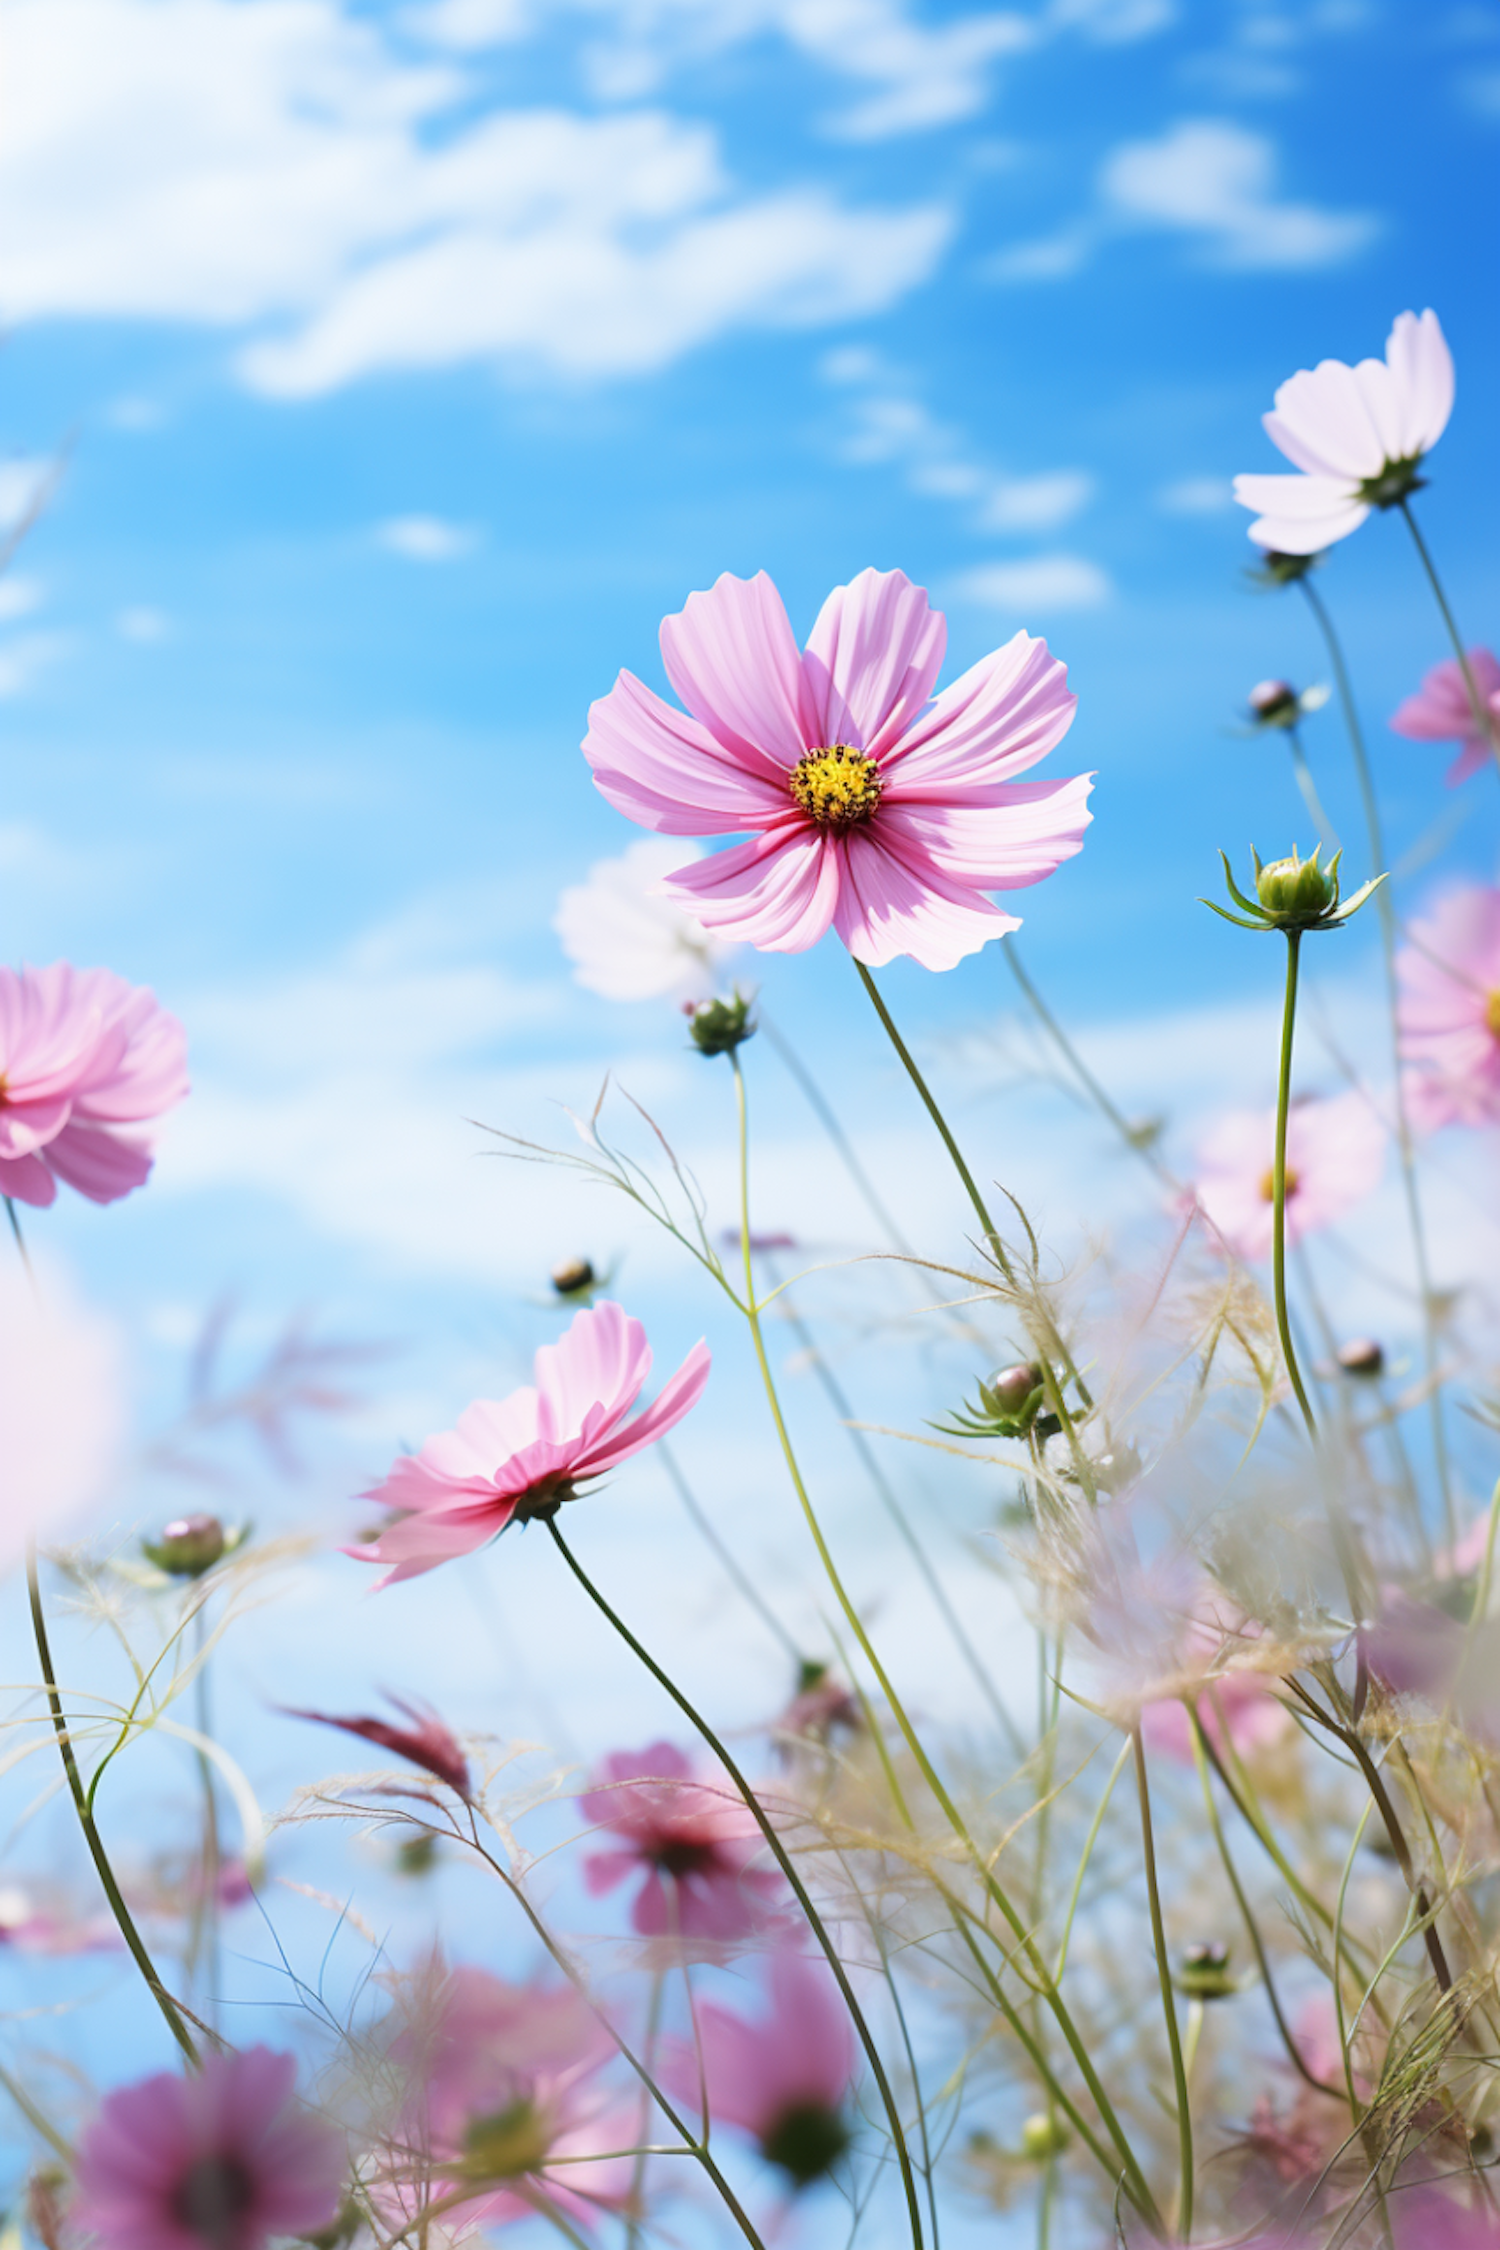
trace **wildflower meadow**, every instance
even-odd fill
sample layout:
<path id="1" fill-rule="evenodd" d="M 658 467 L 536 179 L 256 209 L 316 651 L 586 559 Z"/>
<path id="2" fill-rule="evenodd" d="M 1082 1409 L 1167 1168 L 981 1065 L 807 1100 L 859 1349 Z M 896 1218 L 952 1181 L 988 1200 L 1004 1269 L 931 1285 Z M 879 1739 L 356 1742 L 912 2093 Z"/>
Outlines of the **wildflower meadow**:
<path id="1" fill-rule="evenodd" d="M 1253 775 L 1253 833 L 1220 831 L 1211 791 L 1152 781 L 1125 879 L 1099 848 L 1118 812 L 1107 665 L 1070 674 L 1069 620 L 1010 603 L 981 641 L 880 535 L 817 601 L 775 535 L 683 576 L 658 635 L 621 630 L 608 655 L 566 585 L 547 665 L 573 720 L 523 761 L 578 849 L 539 904 L 529 798 L 492 821 L 419 745 L 401 753 L 514 899 L 523 935 L 619 1045 L 604 1073 L 536 1006 L 537 1054 L 463 1092 L 451 1170 L 480 1285 L 459 1318 L 391 1247 L 440 1163 L 410 1122 L 437 1105 L 438 1019 L 493 1005 L 489 983 L 421 981 L 416 919 L 380 958 L 417 983 L 401 1007 L 338 1005 L 300 1055 L 290 1013 L 204 1012 L 265 1083 L 336 1050 L 338 1193 L 387 1205 L 384 1278 L 289 1291 L 274 1318 L 230 1286 L 283 1221 L 248 1203 L 235 1231 L 164 1249 L 192 1165 L 238 1136 L 272 1180 L 314 1170 L 310 1129 L 201 1085 L 191 977 L 77 949 L 0 966 L 0 1554 L 8 1584 L 0 1930 L 0 2250 L 450 2250 L 497 2240 L 631 2249 L 1500 2250 L 1500 1415 L 1492 1281 L 1500 1224 L 1500 662 L 1466 558 L 1443 551 L 1444 494 L 1486 514 L 1477 396 L 1446 303 L 1398 302 L 1354 344 L 1306 293 L 1295 358 L 1239 432 L 1215 561 L 1265 645 L 1267 676 L 1226 681 L 1222 729 L 1193 753 Z M 1170 972 L 1147 898 L 1190 866 L 1173 927 L 1240 981 L 1194 1019 L 1216 1093 L 1189 1126 L 1139 1096 L 1184 1060 L 1137 1027 L 1127 1054 L 1053 991 L 1031 917 L 1063 916 L 1109 986 L 1146 1002 Z M 349 308 L 295 340 L 256 343 L 258 381 L 291 394 L 364 331 Z M 87 429 L 35 484 L 4 558 L 13 585 L 91 456 Z M 1066 1216 L 1043 1146 L 1051 1133 L 1092 1167 Z M 989 16 L 952 20 L 970 75 L 1004 43 Z M 1149 654 L 1164 733 L 1180 658 L 1161 634 Z M 1297 680 L 1271 672 L 1290 620 L 1317 661 Z M 1420 657 L 1382 708 L 1393 621 Z M 157 1272 L 221 1279 L 169 1316 Z M 386 1115 L 368 1072 L 394 1048 L 404 1104 Z M 904 100 L 918 50 L 864 73 Z M 171 861 L 126 858 L 130 885 L 172 885 Z M 286 803 L 287 888 L 311 891 Z M 401 1317 L 442 1344 L 410 1368 Z"/>

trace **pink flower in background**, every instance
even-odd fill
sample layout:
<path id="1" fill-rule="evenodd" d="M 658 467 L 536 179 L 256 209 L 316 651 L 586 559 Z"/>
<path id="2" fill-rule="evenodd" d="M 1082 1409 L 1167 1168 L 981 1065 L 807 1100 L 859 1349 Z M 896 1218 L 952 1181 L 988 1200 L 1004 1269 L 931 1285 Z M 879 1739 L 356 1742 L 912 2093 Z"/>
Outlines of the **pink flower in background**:
<path id="1" fill-rule="evenodd" d="M 78 970 L 65 962 L 42 970 L 0 968 L 0 1193 L 34 1207 L 53 1203 L 59 1179 L 100 1204 L 114 1201 L 145 1182 L 152 1168 L 149 1140 L 138 1131 L 187 1095 L 183 1028 L 144 987 L 132 987 L 106 969 Z"/>
<path id="2" fill-rule="evenodd" d="M 1415 1118 L 1430 1129 L 1449 1123 L 1476 1125 L 1500 1122 L 1500 888 L 1470 884 L 1448 892 L 1427 918 L 1413 923 L 1396 963 L 1401 989 L 1398 1018 L 1402 1054 L 1412 1068 L 1407 1083 Z"/>
<path id="3" fill-rule="evenodd" d="M 483 1545 L 511 1521 L 550 1515 L 582 1485 L 618 1465 L 671 1429 L 692 1408 L 707 1381 L 711 1354 L 700 1340 L 651 1406 L 630 1422 L 625 1421 L 650 1371 L 653 1357 L 642 1326 L 613 1302 L 603 1301 L 577 1315 L 561 1339 L 535 1354 L 535 1385 L 516 1390 L 504 1402 L 478 1400 L 465 1411 L 454 1430 L 430 1438 L 417 1455 L 401 1457 L 381 1485 L 365 1496 L 403 1513 L 368 1545 L 348 1551 L 358 1559 L 391 1564 L 380 1587 L 412 1577 Z"/>
<path id="4" fill-rule="evenodd" d="M 1376 1187 L 1384 1166 L 1388 1136 L 1384 1124 L 1364 1095 L 1352 1090 L 1332 1098 L 1295 1103 L 1288 1118 L 1286 1232 L 1289 1244 L 1341 1218 Z M 1233 1251 L 1244 1258 L 1264 1258 L 1271 1254 L 1274 1228 L 1273 1173 L 1275 1146 L 1275 1111 L 1233 1112 L 1221 1118 L 1201 1145 L 1193 1190 L 1199 1208 Z"/>
<path id="5" fill-rule="evenodd" d="M 330 2224 L 336 2215 L 346 2162 L 341 2137 L 301 2108 L 295 2097 L 296 2058 L 257 2046 L 236 2054 L 208 2054 L 198 2075 L 156 2074 L 109 2095 L 80 2142 L 72 2220 L 105 2250 L 261 2250 L 274 2237 L 307 2235 Z"/>
<path id="6" fill-rule="evenodd" d="M 785 1949 L 770 1956 L 770 2012 L 753 2022 L 711 2002 L 699 2006 L 698 2025 L 703 2079 L 712 2116 L 753 2136 L 763 2154 L 801 2188 L 826 2174 L 848 2145 L 850 2134 L 841 2112 L 855 2067 L 855 2039 L 847 2009 L 826 1965 Z M 700 2099 L 698 2054 L 686 2046 L 669 2053 L 662 2072 L 667 2088 L 692 2110 Z"/>
<path id="7" fill-rule="evenodd" d="M 1018 780 L 1067 732 L 1076 703 L 1045 643 L 1020 632 L 931 701 L 946 642 L 946 622 L 902 573 L 867 570 L 825 601 L 804 653 L 799 652 L 779 594 L 765 572 L 748 581 L 725 575 L 661 625 L 666 674 L 691 715 L 673 709 L 627 672 L 592 709 L 584 750 L 603 796 L 640 825 L 680 836 L 751 832 L 748 841 L 678 869 L 663 887 L 711 930 L 772 951 L 804 951 L 832 926 L 857 959 L 875 967 L 905 953 L 933 970 L 947 967 L 1018 924 L 983 895 L 1037 883 L 1081 848 L 1091 777 L 1035 782 Z"/>
<path id="8" fill-rule="evenodd" d="M 1288 554 L 1309 555 L 1353 533 L 1374 507 L 1391 505 L 1414 487 L 1416 466 L 1446 429 L 1454 398 L 1453 361 L 1434 312 L 1399 314 L 1388 339 L 1385 360 L 1366 359 L 1353 367 L 1332 358 L 1294 375 L 1276 390 L 1274 410 L 1261 418 L 1269 437 L 1302 474 L 1244 474 L 1234 478 L 1235 499 L 1259 513 L 1248 534 L 1261 547 Z"/>
<path id="9" fill-rule="evenodd" d="M 1421 689 L 1398 707 L 1390 722 L 1391 729 L 1407 739 L 1442 742 L 1457 741 L 1463 746 L 1446 777 L 1448 786 L 1456 786 L 1495 757 L 1495 746 L 1500 740 L 1500 662 L 1487 648 L 1475 647 L 1468 651 L 1469 666 L 1489 724 L 1486 729 L 1477 718 L 1460 665 L 1452 658 L 1439 663 L 1425 675 Z"/>
<path id="10" fill-rule="evenodd" d="M 1292 1724 L 1288 1711 L 1274 1691 L 1274 1679 L 1252 1669 L 1235 1669 L 1232 1656 L 1222 1670 L 1208 1670 L 1223 1655 L 1224 1637 L 1199 1624 L 1192 1631 L 1194 1646 L 1184 1653 L 1185 1665 L 1197 1655 L 1206 1672 L 1199 1692 L 1191 1696 L 1192 1707 L 1210 1744 L 1222 1759 L 1229 1747 L 1243 1760 L 1281 1740 Z M 1194 1736 L 1187 1703 L 1179 1697 L 1147 1703 L 1140 1718 L 1147 1743 L 1181 1763 L 1194 1761 Z"/>
<path id="11" fill-rule="evenodd" d="M 563 890 L 552 922 L 579 984 L 610 999 L 630 1001 L 667 997 L 701 1001 L 714 991 L 719 972 L 732 956 L 734 949 L 716 938 L 680 903 L 662 893 L 662 880 L 683 864 L 683 847 L 648 837 L 630 846 L 622 855 L 590 866 L 586 882 Z"/>
<path id="12" fill-rule="evenodd" d="M 288 1709 L 285 1714 L 338 1728 L 414 1763 L 437 1776 L 467 1802 L 472 1800 L 472 1788 L 468 1762 L 455 1738 L 436 1713 L 393 1696 L 389 1700 L 410 1724 L 402 1726 L 374 1716 L 341 1716 L 304 1709 Z"/>
<path id="13" fill-rule="evenodd" d="M 409 2199 L 414 2186 L 440 2211 L 452 2199 L 459 2219 L 493 2224 L 533 2214 L 538 2187 L 576 2221 L 600 2205 L 617 2206 L 628 2196 L 632 2165 L 607 2153 L 634 2144 L 639 2110 L 594 2082 L 616 2049 L 608 2033 L 572 1988 L 508 1984 L 484 1971 L 465 1966 L 442 1974 L 419 2016 L 394 2044 L 394 2058 L 410 2072 L 411 2092 L 400 2124 L 398 2149 L 391 2166 L 393 2186 Z"/>
<path id="14" fill-rule="evenodd" d="M 764 1926 L 770 1906 L 782 1893 L 780 1875 L 752 1864 L 765 1852 L 764 1842 L 751 1814 L 727 1782 L 698 1773 L 671 1744 L 657 1741 L 639 1753 L 615 1752 L 596 1771 L 594 1788 L 580 1799 L 583 1815 L 623 1839 L 617 1847 L 592 1854 L 585 1862 L 585 1879 L 591 1893 L 599 1896 L 638 1874 L 645 1877 L 632 1903 L 632 1926 L 643 1935 L 732 1941 Z"/>

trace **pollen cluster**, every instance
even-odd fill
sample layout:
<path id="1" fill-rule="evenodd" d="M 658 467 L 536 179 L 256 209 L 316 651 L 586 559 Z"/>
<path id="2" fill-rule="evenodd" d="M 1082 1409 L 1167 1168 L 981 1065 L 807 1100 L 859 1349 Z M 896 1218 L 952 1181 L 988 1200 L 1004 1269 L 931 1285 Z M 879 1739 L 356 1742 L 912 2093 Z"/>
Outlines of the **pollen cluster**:
<path id="1" fill-rule="evenodd" d="M 1496 988 L 1487 993 L 1485 1012 L 1485 1021 L 1487 1029 L 1496 1040 L 1500 1042 L 1500 988 Z M 4 1081 L 0 1078 L 0 1105 L 4 1104 Z"/>
<path id="2" fill-rule="evenodd" d="M 879 804 L 882 790 L 881 772 L 873 758 L 845 744 L 810 749 L 790 774 L 790 789 L 795 800 L 821 827 L 842 831 L 869 821 Z"/>

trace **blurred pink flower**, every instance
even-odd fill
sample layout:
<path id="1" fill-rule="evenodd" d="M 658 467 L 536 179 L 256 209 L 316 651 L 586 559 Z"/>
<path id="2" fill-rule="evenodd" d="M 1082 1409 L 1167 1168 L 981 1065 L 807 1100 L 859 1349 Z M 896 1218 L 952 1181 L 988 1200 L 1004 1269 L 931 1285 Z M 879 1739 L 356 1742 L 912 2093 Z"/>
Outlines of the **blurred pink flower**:
<path id="1" fill-rule="evenodd" d="M 652 1356 L 642 1325 L 608 1300 L 578 1314 L 560 1340 L 535 1353 L 535 1385 L 517 1390 L 502 1402 L 478 1400 L 465 1411 L 454 1430 L 429 1438 L 417 1455 L 400 1457 L 382 1484 L 364 1496 L 404 1513 L 367 1545 L 345 1551 L 360 1559 L 392 1564 L 379 1586 L 410 1578 L 478 1548 L 513 1521 L 549 1516 L 582 1485 L 618 1465 L 671 1429 L 692 1408 L 707 1381 L 711 1354 L 700 1340 L 651 1406 L 629 1423 L 625 1420 L 650 1371 Z"/>
<path id="2" fill-rule="evenodd" d="M 849 2132 L 841 2112 L 855 2067 L 855 2039 L 847 2009 L 825 1965 L 787 1949 L 770 1956 L 770 2012 L 752 2022 L 711 2002 L 700 2005 L 697 2022 L 703 2080 L 712 2117 L 752 2134 L 765 2158 L 781 2167 L 798 2188 L 824 2176 L 849 2144 Z M 663 2064 L 664 2083 L 691 2110 L 700 2102 L 699 2054 L 687 2045 L 670 2051 Z"/>
<path id="3" fill-rule="evenodd" d="M 198 2075 L 156 2074 L 107 2096 L 80 2144 L 72 2221 L 95 2238 L 99 2250 L 262 2250 L 272 2237 L 309 2234 L 330 2224 L 338 2209 L 345 2159 L 341 2138 L 299 2106 L 294 2093 L 296 2058 L 257 2046 L 236 2054 L 208 2054 Z"/>
<path id="4" fill-rule="evenodd" d="M 1384 1166 L 1388 1136 L 1385 1126 L 1365 1095 L 1353 1090 L 1328 1099 L 1297 1102 L 1290 1111 L 1287 1141 L 1286 1235 L 1289 1244 L 1342 1217 L 1376 1187 Z M 1233 1251 L 1246 1259 L 1270 1256 L 1274 1232 L 1273 1173 L 1275 1146 L 1275 1111 L 1230 1112 L 1218 1121 L 1200 1148 L 1193 1192 L 1199 1207 Z"/>
<path id="5" fill-rule="evenodd" d="M 1430 2189 L 1391 2197 L 1387 2205 L 1393 2221 L 1395 2250 L 1500 2250 L 1500 2217 L 1493 2209 L 1469 2207 Z"/>
<path id="6" fill-rule="evenodd" d="M 1252 1637 L 1244 1634 L 1230 1638 L 1227 1663 L 1225 1637 L 1201 1622 L 1190 1629 L 1189 1646 L 1183 1650 L 1184 1670 L 1191 1670 L 1195 1656 L 1203 1664 L 1203 1685 L 1190 1699 L 1207 1739 L 1221 1759 L 1230 1746 L 1239 1758 L 1247 1758 L 1279 1741 L 1292 1724 L 1289 1712 L 1274 1691 L 1275 1679 L 1250 1669 L 1234 1669 L 1232 1653 L 1237 1639 L 1246 1645 Z M 1182 1762 L 1192 1763 L 1194 1739 L 1187 1702 L 1179 1697 L 1146 1703 L 1141 1714 L 1142 1731 L 1149 1745 Z"/>
<path id="7" fill-rule="evenodd" d="M 683 863 L 683 847 L 649 837 L 630 846 L 623 854 L 591 865 L 585 882 L 562 891 L 552 923 L 579 984 L 610 999 L 630 1001 L 672 996 L 698 1001 L 713 994 L 720 970 L 734 950 L 715 937 L 676 900 L 663 894 L 661 882 Z"/>
<path id="8" fill-rule="evenodd" d="M 632 1926 L 643 1935 L 732 1941 L 765 1924 L 769 1905 L 782 1893 L 780 1876 L 753 1864 L 765 1847 L 751 1814 L 727 1782 L 698 1773 L 671 1743 L 656 1742 L 639 1753 L 617 1752 L 605 1759 L 595 1775 L 595 1787 L 580 1799 L 583 1815 L 623 1839 L 621 1846 L 589 1855 L 584 1877 L 591 1894 L 602 1895 L 638 1873 L 645 1878 L 632 1903 Z"/>
<path id="9" fill-rule="evenodd" d="M 161 1009 L 149 989 L 131 986 L 107 969 L 79 970 L 62 961 L 42 970 L 0 968 L 0 1193 L 38 1208 L 53 1203 L 60 1179 L 99 1204 L 114 1201 L 145 1182 L 151 1169 L 150 1141 L 137 1130 L 186 1096 L 185 1037 L 178 1021 Z"/>
<path id="10" fill-rule="evenodd" d="M 1450 1123 L 1480 1125 L 1500 1122 L 1500 888 L 1468 884 L 1448 891 L 1425 920 L 1414 922 L 1396 963 L 1401 989 L 1398 1017 L 1402 1053 L 1412 1069 L 1407 1083 L 1410 1105 L 1418 1122 L 1431 1128 Z"/>
<path id="11" fill-rule="evenodd" d="M 49 1890 L 50 1905 L 42 1908 L 19 1886 L 0 1891 L 0 1946 L 25 1955 L 64 1956 L 85 1952 L 114 1950 L 124 1944 L 113 1914 L 104 1909 L 88 1916 L 59 1901 L 55 1890 Z"/>
<path id="12" fill-rule="evenodd" d="M 468 1763 L 454 1736 L 435 1712 L 393 1696 L 388 1699 L 411 1723 L 404 1727 L 374 1716 L 341 1716 L 304 1709 L 287 1708 L 285 1714 L 338 1728 L 389 1751 L 433 1773 L 468 1803 L 473 1795 Z"/>
<path id="13" fill-rule="evenodd" d="M 1475 647 L 1467 651 L 1471 672 L 1489 723 L 1486 731 L 1477 719 L 1460 666 L 1454 658 L 1440 662 L 1425 675 L 1421 689 L 1401 704 L 1389 723 L 1393 731 L 1411 740 L 1460 742 L 1462 749 L 1446 775 L 1448 786 L 1455 786 L 1494 758 L 1500 738 L 1500 662 L 1487 648 Z"/>
<path id="14" fill-rule="evenodd" d="M 1413 487 L 1415 466 L 1441 437 L 1453 408 L 1453 362 L 1435 314 L 1429 309 L 1419 316 L 1407 311 L 1396 317 L 1383 361 L 1367 359 L 1353 367 L 1332 358 L 1293 376 L 1276 391 L 1274 410 L 1261 418 L 1269 437 L 1302 474 L 1244 474 L 1234 479 L 1235 500 L 1259 513 L 1248 534 L 1259 546 L 1286 554 L 1309 555 L 1351 534 L 1364 522 L 1372 506 L 1389 505 Z"/>
<path id="15" fill-rule="evenodd" d="M 419 2183 L 440 2216 L 451 2200 L 458 2219 L 494 2224 L 534 2213 L 540 2191 L 575 2221 L 600 2206 L 619 2206 L 628 2196 L 632 2163 L 606 2154 L 633 2145 L 639 2111 L 593 2081 L 616 2050 L 608 2033 L 572 1988 L 508 1984 L 482 1970 L 464 1967 L 442 1973 L 418 2021 L 394 2043 L 394 2058 L 410 2072 L 411 2094 L 400 2123 L 393 2183 L 407 2190 Z"/>
<path id="16" fill-rule="evenodd" d="M 749 840 L 677 870 L 662 887 L 711 929 L 769 950 L 804 951 L 833 926 L 856 959 L 876 967 L 902 954 L 941 970 L 1019 924 L 983 895 L 1038 883 L 1081 848 L 1091 777 L 1037 782 L 1017 780 L 1062 739 L 1075 709 L 1063 665 L 1023 632 L 931 700 L 946 641 L 946 622 L 902 573 L 867 570 L 825 601 L 804 652 L 799 652 L 780 596 L 764 571 L 748 582 L 726 574 L 661 625 L 666 673 L 691 716 L 670 707 L 628 672 L 592 707 L 584 751 L 607 801 L 641 825 L 681 836 L 751 832 Z"/>

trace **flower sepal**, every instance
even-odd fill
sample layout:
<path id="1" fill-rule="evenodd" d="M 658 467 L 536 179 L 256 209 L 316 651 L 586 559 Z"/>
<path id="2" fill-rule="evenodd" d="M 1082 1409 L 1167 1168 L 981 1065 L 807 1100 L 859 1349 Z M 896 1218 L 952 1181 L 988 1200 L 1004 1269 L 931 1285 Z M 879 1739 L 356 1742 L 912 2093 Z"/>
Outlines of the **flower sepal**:
<path id="1" fill-rule="evenodd" d="M 1226 853 L 1220 852 L 1227 887 L 1240 912 L 1236 913 L 1208 898 L 1199 900 L 1222 918 L 1240 927 L 1256 931 L 1278 930 L 1291 934 L 1342 927 L 1385 879 L 1384 872 L 1368 880 L 1346 900 L 1341 897 L 1339 874 L 1340 851 L 1326 866 L 1320 865 L 1318 846 L 1306 860 L 1294 848 L 1289 856 L 1265 864 L 1252 846 L 1257 896 L 1249 897 L 1237 885 Z"/>
<path id="2" fill-rule="evenodd" d="M 1021 1438 L 1032 1430 L 1047 1398 L 1045 1371 L 1036 1363 L 1022 1363 L 1001 1370 L 988 1381 L 978 1383 L 978 1403 L 943 1422 L 931 1422 L 929 1426 L 949 1436 L 989 1438 Z"/>
<path id="3" fill-rule="evenodd" d="M 754 1034 L 758 1027 L 753 1017 L 753 996 L 745 994 L 736 987 L 731 999 L 717 999 L 691 1004 L 686 1009 L 690 1038 L 700 1053 L 710 1057 L 731 1053 Z"/>

